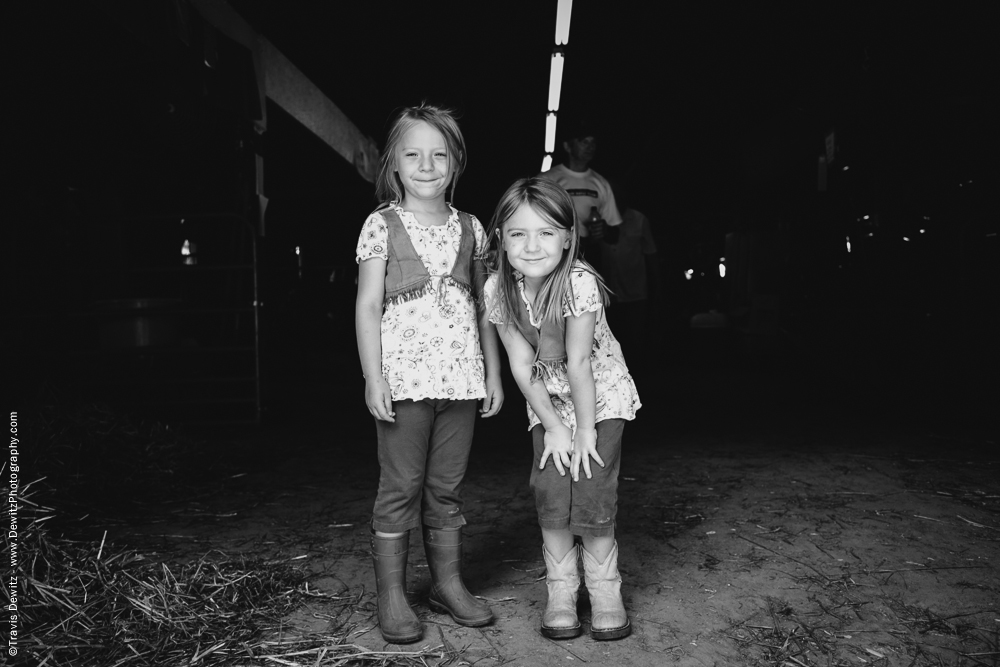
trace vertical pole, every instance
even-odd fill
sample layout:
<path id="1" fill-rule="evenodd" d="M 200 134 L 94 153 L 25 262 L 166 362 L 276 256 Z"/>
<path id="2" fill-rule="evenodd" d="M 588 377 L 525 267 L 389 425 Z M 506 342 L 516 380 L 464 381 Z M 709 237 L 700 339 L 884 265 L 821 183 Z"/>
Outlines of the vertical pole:
<path id="1" fill-rule="evenodd" d="M 257 238 L 256 229 L 251 229 L 252 264 L 253 284 L 254 340 L 255 391 L 255 423 L 260 424 L 262 415 L 261 394 L 260 336 L 260 310 L 261 306 L 258 282 L 258 269 Z"/>

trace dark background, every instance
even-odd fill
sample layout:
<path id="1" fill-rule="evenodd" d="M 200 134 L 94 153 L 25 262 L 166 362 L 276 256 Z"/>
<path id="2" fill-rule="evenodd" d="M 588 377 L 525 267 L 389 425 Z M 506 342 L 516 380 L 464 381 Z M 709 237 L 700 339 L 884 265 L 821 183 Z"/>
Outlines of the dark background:
<path id="1" fill-rule="evenodd" d="M 587 115 L 600 129 L 595 169 L 627 186 L 634 205 L 654 221 L 664 279 L 653 349 L 625 352 L 630 364 L 665 382 L 710 368 L 748 366 L 754 374 L 792 363 L 867 411 L 935 406 L 958 422 L 989 422 L 996 387 L 998 54 L 985 9 L 877 5 L 863 10 L 697 6 L 577 1 L 574 5 L 560 113 Z M 374 206 L 373 189 L 347 162 L 270 101 L 266 134 L 253 132 L 255 91 L 246 51 L 207 26 L 183 0 L 159 0 L 138 6 L 120 2 L 36 3 L 13 10 L 8 43 L 7 152 L 12 169 L 7 223 L 13 250 L 6 264 L 12 317 L 3 328 L 5 353 L 22 379 L 17 389 L 41 394 L 53 387 L 98 395 L 127 403 L 139 380 L 156 388 L 146 404 L 155 414 L 193 416 L 163 408 L 183 397 L 245 396 L 232 380 L 254 372 L 252 357 L 218 351 L 250 346 L 254 332 L 252 279 L 238 269 L 180 276 L 150 267 L 179 267 L 178 216 L 200 226 L 201 266 L 245 264 L 254 242 L 239 219 L 253 219 L 253 153 L 263 155 L 267 234 L 257 240 L 262 412 L 309 411 L 358 372 L 353 338 L 354 248 L 363 218 Z M 324 91 L 363 133 L 382 143 L 393 110 L 425 99 L 458 110 L 470 158 L 454 203 L 486 222 L 508 182 L 540 168 L 556 2 L 336 3 L 240 0 L 231 5 Z M 162 308 L 226 311 L 190 325 L 187 311 L 153 322 L 166 330 L 164 346 L 132 350 L 111 340 L 123 299 L 162 299 Z M 777 319 L 763 337 L 752 333 L 754 296 L 778 295 Z M 727 314 L 731 325 L 719 336 L 690 330 L 690 316 L 711 310 Z M 817 189 L 817 161 L 832 130 L 838 142 L 825 193 Z M 718 279 L 718 257 L 745 248 L 727 259 L 731 274 L 756 276 L 751 280 Z M 664 390 L 659 381 L 639 387 L 651 405 Z M 207 68 L 202 55 L 206 39 L 216 44 L 217 61 Z"/>

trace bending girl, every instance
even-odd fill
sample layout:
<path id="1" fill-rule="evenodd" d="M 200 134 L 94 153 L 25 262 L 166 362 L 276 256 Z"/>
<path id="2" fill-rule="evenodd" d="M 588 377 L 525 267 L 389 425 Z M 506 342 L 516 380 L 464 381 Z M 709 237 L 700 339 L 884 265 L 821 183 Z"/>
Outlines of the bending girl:
<path id="1" fill-rule="evenodd" d="M 547 574 L 548 602 L 542 618 L 542 634 L 552 638 L 576 637 L 581 631 L 576 606 L 579 585 L 577 536 L 581 537 L 585 580 L 591 603 L 591 636 L 598 640 L 625 638 L 631 630 L 621 596 L 615 528 L 620 445 L 625 420 L 632 420 L 641 404 L 618 343 L 607 326 L 604 310 L 608 292 L 590 265 L 577 258 L 579 245 L 573 202 L 564 189 L 547 179 L 537 177 L 516 181 L 500 199 L 489 233 L 498 239 L 497 271 L 486 282 L 484 300 L 509 357 L 512 373 L 528 404 L 528 419 L 535 453 L 530 483 L 535 495 Z"/>

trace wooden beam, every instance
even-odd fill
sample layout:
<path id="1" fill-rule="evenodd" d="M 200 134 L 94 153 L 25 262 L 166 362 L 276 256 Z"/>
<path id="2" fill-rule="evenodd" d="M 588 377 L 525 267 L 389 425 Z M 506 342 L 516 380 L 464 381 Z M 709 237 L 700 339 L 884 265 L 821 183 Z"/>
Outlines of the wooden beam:
<path id="1" fill-rule="evenodd" d="M 379 156 L 376 142 L 363 134 L 337 106 L 286 57 L 262 35 L 258 33 L 224 0 L 191 0 L 204 19 L 230 38 L 250 49 L 253 54 L 259 90 L 295 118 L 320 139 L 355 166 L 361 176 L 369 182 L 374 182 Z M 266 116 L 261 130 L 266 129 Z"/>

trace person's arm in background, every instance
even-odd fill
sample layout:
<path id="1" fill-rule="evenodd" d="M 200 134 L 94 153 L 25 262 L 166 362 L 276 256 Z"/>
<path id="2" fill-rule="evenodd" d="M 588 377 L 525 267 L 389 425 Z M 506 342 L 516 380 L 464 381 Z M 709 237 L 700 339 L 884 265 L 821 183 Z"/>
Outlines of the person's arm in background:
<path id="1" fill-rule="evenodd" d="M 605 223 L 603 242 L 612 245 L 617 244 L 619 237 L 619 227 L 623 221 L 618 209 L 613 192 L 609 184 L 605 183 L 601 193 L 599 211 Z"/>

